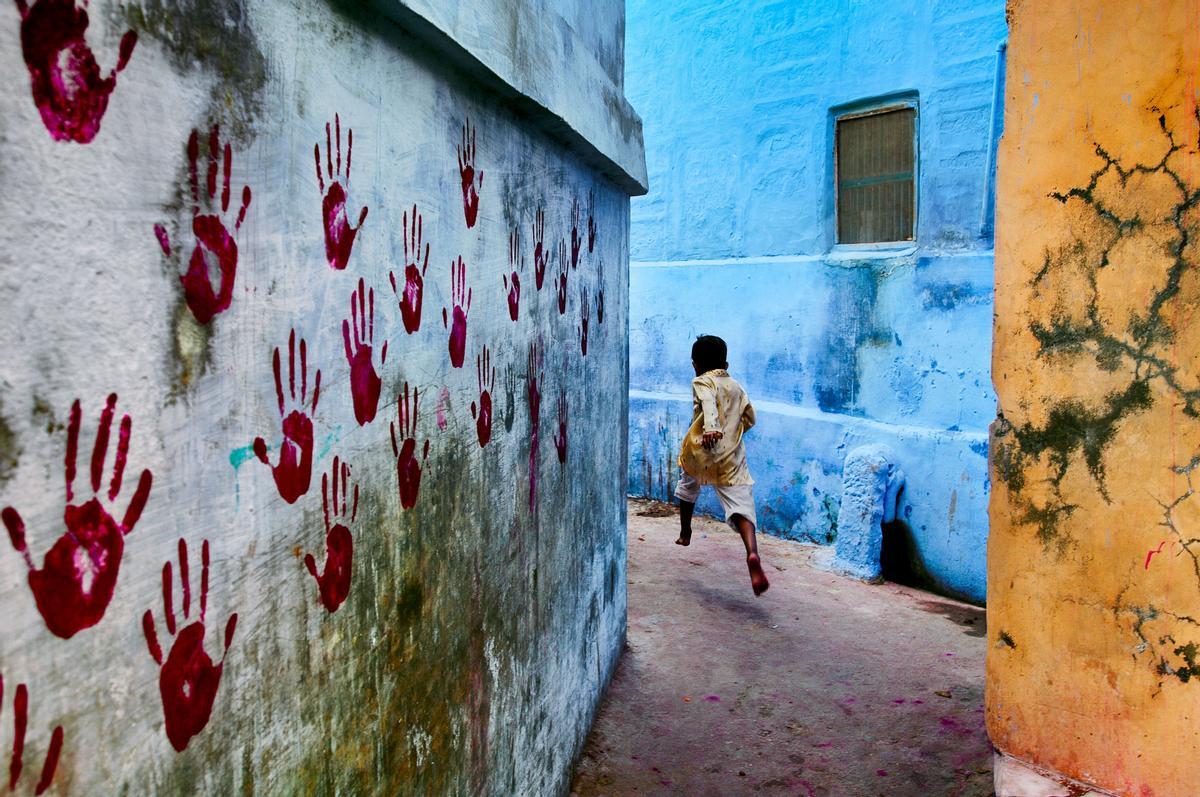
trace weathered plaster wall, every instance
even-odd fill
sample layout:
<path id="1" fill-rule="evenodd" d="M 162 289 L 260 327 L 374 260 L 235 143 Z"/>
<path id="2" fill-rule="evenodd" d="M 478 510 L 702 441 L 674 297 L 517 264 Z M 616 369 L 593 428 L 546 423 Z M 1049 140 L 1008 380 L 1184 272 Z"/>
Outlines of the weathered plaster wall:
<path id="1" fill-rule="evenodd" d="M 0 759 L 9 760 L 27 715 L 18 793 L 34 793 L 49 752 L 61 750 L 48 794 L 561 794 L 625 635 L 624 474 L 605 467 L 626 456 L 625 409 L 626 361 L 628 196 L 595 167 L 553 137 L 415 35 L 357 4 L 298 0 L 92 2 L 76 32 L 56 12 L 81 21 L 71 1 L 0 4 L 0 185 L 0 503 L 7 532 L 0 558 Z M 607 3 L 582 41 L 618 40 L 621 4 Z M 460 171 L 465 124 L 474 172 Z M 543 15 L 546 26 L 571 27 L 558 15 Z M 346 483 L 325 476 L 347 462 Z M 107 83 L 120 51 L 124 68 Z"/>
<path id="2" fill-rule="evenodd" d="M 732 373 L 747 386 L 762 423 L 747 437 L 761 525 L 766 532 L 826 543 L 835 539 L 843 457 L 859 444 L 884 441 L 894 449 L 908 478 L 900 543 L 917 573 L 938 589 L 979 602 L 985 596 L 986 428 L 995 411 L 987 359 L 990 347 L 992 260 L 987 208 L 998 46 L 1006 32 L 1000 0 L 931 3 L 843 2 L 822 3 L 681 1 L 630 7 L 627 84 L 632 100 L 644 113 L 653 193 L 632 203 L 630 491 L 665 498 L 674 487 L 674 451 L 690 414 L 690 343 L 698 333 L 721 334 L 730 344 Z M 899 94 L 918 98 L 919 199 L 917 241 L 904 251 L 864 252 L 836 248 L 833 232 L 833 108 Z M 719 511 L 714 499 L 700 507 Z"/>
<path id="3" fill-rule="evenodd" d="M 1006 124 L 999 165 L 994 379 L 1001 413 L 992 428 L 992 530 L 989 545 L 989 636 L 987 715 L 990 735 L 1000 750 L 1123 794 L 1180 797 L 1197 794 L 1195 752 L 1200 740 L 1195 718 L 1200 710 L 1200 577 L 1194 473 L 1200 458 L 1200 402 L 1193 314 L 1200 303 L 1196 242 L 1200 191 L 1200 127 L 1196 109 L 1200 3 L 1124 4 L 1013 2 Z"/>

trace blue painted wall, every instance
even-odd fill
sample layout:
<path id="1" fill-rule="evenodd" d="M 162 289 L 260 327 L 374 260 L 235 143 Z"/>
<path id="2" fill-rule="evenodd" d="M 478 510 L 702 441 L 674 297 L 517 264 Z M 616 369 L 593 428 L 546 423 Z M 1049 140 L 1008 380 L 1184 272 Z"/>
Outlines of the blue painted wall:
<path id="1" fill-rule="evenodd" d="M 992 310 L 991 191 L 998 47 L 1006 35 L 1003 0 L 884 1 L 650 0 L 629 5 L 626 90 L 644 118 L 651 192 L 631 207 L 630 492 L 663 498 L 674 489 L 675 452 L 690 415 L 690 343 L 698 333 L 719 334 L 729 342 L 731 371 L 747 387 L 761 420 L 747 441 L 763 532 L 826 543 L 835 540 L 843 458 L 857 444 L 885 441 L 894 449 L 909 480 L 902 504 L 912 563 L 940 591 L 979 602 L 984 601 L 987 522 L 986 428 L 996 413 L 989 372 Z M 834 245 L 833 121 L 838 110 L 897 95 L 916 99 L 918 111 L 918 221 L 916 242 L 900 249 L 867 252 Z M 720 512 L 712 498 L 699 508 Z"/>

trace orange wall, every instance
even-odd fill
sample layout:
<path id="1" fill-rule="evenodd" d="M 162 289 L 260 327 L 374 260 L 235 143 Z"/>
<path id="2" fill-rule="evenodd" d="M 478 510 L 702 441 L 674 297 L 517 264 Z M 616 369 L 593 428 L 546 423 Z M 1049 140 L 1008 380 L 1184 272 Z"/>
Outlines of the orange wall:
<path id="1" fill-rule="evenodd" d="M 989 573 L 988 731 L 999 750 L 1123 794 L 1192 797 L 1200 792 L 1196 751 L 1200 746 L 1200 494 L 1200 373 L 1200 207 L 1200 161 L 1196 104 L 1200 46 L 1200 1 L 1011 0 L 1005 129 L 999 161 L 993 378 L 1001 409 L 992 431 Z"/>

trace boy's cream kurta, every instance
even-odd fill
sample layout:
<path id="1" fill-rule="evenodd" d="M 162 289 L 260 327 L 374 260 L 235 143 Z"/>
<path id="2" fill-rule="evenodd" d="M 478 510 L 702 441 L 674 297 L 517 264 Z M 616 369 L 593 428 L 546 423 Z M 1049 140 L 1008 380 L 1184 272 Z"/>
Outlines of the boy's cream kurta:
<path id="1" fill-rule="evenodd" d="M 723 369 L 714 369 L 693 379 L 693 420 L 684 438 L 678 462 L 683 471 L 703 484 L 728 486 L 753 484 L 746 460 L 745 449 L 742 439 L 743 433 L 755 425 L 756 416 L 745 390 Z M 720 431 L 723 435 L 710 450 L 703 447 L 703 433 Z"/>

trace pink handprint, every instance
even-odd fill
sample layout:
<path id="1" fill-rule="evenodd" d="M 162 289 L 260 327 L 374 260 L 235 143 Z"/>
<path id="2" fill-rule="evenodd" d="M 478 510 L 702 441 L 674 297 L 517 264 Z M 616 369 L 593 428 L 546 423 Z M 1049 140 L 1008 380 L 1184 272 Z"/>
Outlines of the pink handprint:
<path id="1" fill-rule="evenodd" d="M 389 280 L 399 303 L 403 323 L 407 333 L 412 334 L 420 328 L 423 296 L 423 277 L 428 267 L 429 259 L 429 244 L 425 243 L 424 252 L 421 251 L 422 241 L 422 218 L 418 213 L 414 203 L 411 215 L 411 228 L 409 215 L 407 211 L 403 214 L 403 242 L 405 263 L 404 272 L 404 289 L 400 290 L 395 274 L 389 271 Z"/>
<path id="2" fill-rule="evenodd" d="M 350 385 L 356 421 L 361 426 L 374 420 L 382 384 L 373 360 L 374 302 L 373 288 L 367 292 L 364 279 L 360 278 L 357 291 L 351 295 L 351 321 L 343 320 L 342 327 L 345 351 L 350 368 Z M 388 344 L 385 339 L 380 350 L 380 368 L 386 361 Z"/>
<path id="3" fill-rule="evenodd" d="M 565 391 L 560 391 L 558 402 L 558 430 L 554 440 L 560 464 L 565 464 L 567 457 L 568 433 L 568 403 Z"/>
<path id="4" fill-rule="evenodd" d="M 142 623 L 149 654 L 160 667 L 159 686 L 163 707 L 166 734 L 174 749 L 180 753 L 187 747 L 191 739 L 203 730 L 209 720 L 221 679 L 225 658 L 234 636 L 238 615 L 233 612 L 226 623 L 224 634 L 224 649 L 221 661 L 214 664 L 204 648 L 210 557 L 208 540 L 203 540 L 201 556 L 201 585 L 198 619 L 176 633 L 176 617 L 173 604 L 173 580 L 171 562 L 164 563 L 162 574 L 162 590 L 166 628 L 174 640 L 165 661 L 159 644 L 154 616 L 149 609 L 144 613 Z M 191 585 L 186 541 L 181 538 L 178 543 L 179 577 L 181 587 L 183 621 L 188 620 L 191 610 Z"/>
<path id="5" fill-rule="evenodd" d="M 117 447 L 107 499 L 108 509 L 100 503 L 101 485 L 117 398 L 111 393 L 101 414 L 91 461 L 92 498 L 81 504 L 72 504 L 81 416 L 80 401 L 73 402 L 68 425 L 65 464 L 66 500 L 64 519 L 66 530 L 45 555 L 42 570 L 36 568 L 27 546 L 24 522 L 15 508 L 7 507 L 0 513 L 13 546 L 24 558 L 29 570 L 28 581 L 39 611 L 51 632 L 64 639 L 96 624 L 101 620 L 112 598 L 123 553 L 124 537 L 132 531 L 144 508 L 152 486 L 152 476 L 149 470 L 143 471 L 132 499 L 120 523 L 115 521 L 110 511 L 120 491 L 130 442 L 132 422 L 128 415 L 124 415 L 119 426 Z"/>
<path id="6" fill-rule="evenodd" d="M 199 131 L 193 130 L 188 142 L 189 178 L 192 197 L 192 229 L 195 242 L 186 273 L 180 277 L 187 305 L 199 323 L 206 324 L 217 314 L 229 308 L 232 299 L 238 261 L 238 248 L 225 219 L 216 213 L 201 214 L 201 198 L 198 173 L 199 149 Z M 217 200 L 218 170 L 222 171 L 223 179 L 220 197 L 220 213 L 227 214 L 230 206 L 232 153 L 230 144 L 226 142 L 223 152 L 223 168 L 218 126 L 214 125 L 209 136 L 209 163 L 207 173 L 207 203 L 214 211 Z M 240 229 L 251 201 L 251 189 L 243 185 L 241 205 L 233 225 L 234 234 Z M 170 258 L 172 250 L 168 234 L 163 224 L 155 224 L 154 231 L 164 254 Z M 220 287 L 215 290 L 213 286 L 213 267 Z"/>
<path id="7" fill-rule="evenodd" d="M 350 466 L 335 456 L 331 473 L 322 475 L 322 502 L 326 535 L 326 556 L 322 573 L 318 573 L 315 559 L 311 553 L 305 556 L 305 566 L 318 583 L 320 601 L 329 613 L 336 612 L 348 595 L 352 574 L 353 541 L 349 526 L 356 518 L 359 493 L 358 485 L 354 484 L 352 501 L 347 512 L 350 495 L 349 484 Z M 332 485 L 332 516 L 335 522 L 331 525 L 330 489 Z"/>
<path id="8" fill-rule="evenodd" d="M 518 321 L 519 312 L 520 292 L 521 288 L 519 275 L 523 268 L 520 249 L 519 230 L 515 227 L 510 234 L 509 245 L 509 263 L 511 270 L 511 279 L 508 275 L 503 277 L 503 283 L 507 292 L 509 312 L 511 320 Z"/>
<path id="9" fill-rule="evenodd" d="M 293 329 L 289 335 L 288 378 L 291 410 L 285 405 L 281 373 L 281 357 L 279 347 L 274 348 L 273 368 L 282 435 L 278 465 L 270 465 L 266 441 L 261 436 L 254 439 L 253 450 L 259 460 L 271 467 L 274 479 L 281 497 L 288 503 L 293 503 L 309 489 L 312 464 L 313 426 L 310 414 L 315 413 L 319 397 L 321 371 L 316 371 L 313 387 L 311 407 L 305 412 L 307 397 L 307 352 L 305 339 L 299 342 L 300 366 L 300 393 L 297 401 L 296 380 L 296 335 Z"/>
<path id="10" fill-rule="evenodd" d="M 562 315 L 566 313 L 567 297 L 568 269 L 566 255 L 566 245 L 564 241 L 560 240 L 558 247 L 558 254 L 559 274 L 556 280 L 558 313 Z"/>
<path id="11" fill-rule="evenodd" d="M 490 439 L 492 426 L 492 393 L 495 383 L 495 368 L 491 366 L 490 350 L 484 345 L 482 355 L 477 355 L 477 378 L 480 392 L 478 407 L 474 401 L 471 405 L 471 414 L 476 420 L 477 434 L 480 447 L 486 446 Z"/>
<path id="12" fill-rule="evenodd" d="M 581 318 L 579 330 L 581 352 L 582 356 L 587 356 L 590 306 L 588 294 L 586 288 L 581 288 L 580 293 L 580 300 Z"/>
<path id="13" fill-rule="evenodd" d="M 570 233 L 571 237 L 571 268 L 576 270 L 578 263 L 579 255 L 582 242 L 579 227 L 580 212 L 577 198 L 573 199 L 571 215 L 572 220 Z"/>
<path id="14" fill-rule="evenodd" d="M 392 447 L 396 460 L 398 488 L 402 509 L 410 509 L 415 505 L 420 485 L 422 464 L 427 459 L 430 445 L 428 439 L 424 442 L 422 458 L 419 462 L 416 457 L 416 440 L 418 413 L 418 391 L 414 388 L 412 392 L 411 412 L 409 401 L 409 384 L 405 382 L 403 396 L 397 395 L 399 439 L 397 435 L 397 425 L 394 421 L 390 426 Z"/>
<path id="15" fill-rule="evenodd" d="M 594 250 L 596 234 L 596 229 L 594 215 L 594 192 L 589 190 L 588 215 L 587 223 L 588 237 L 588 251 L 590 255 Z"/>
<path id="16" fill-rule="evenodd" d="M 26 0 L 15 0 L 21 19 L 21 39 L 24 59 L 31 78 L 33 98 L 45 126 L 54 140 L 88 144 L 97 135 L 111 95 L 116 86 L 117 74 L 127 66 L 137 41 L 137 33 L 130 29 L 121 38 L 116 68 L 106 77 L 101 77 L 99 66 L 85 37 L 89 22 L 87 10 L 88 0 L 34 0 L 31 9 Z"/>
<path id="17" fill-rule="evenodd" d="M 467 316 L 471 302 L 471 292 L 466 283 L 466 266 L 460 256 L 456 263 L 452 261 L 451 265 L 452 299 L 453 308 L 443 308 L 443 326 L 449 330 L 448 348 L 452 366 L 456 368 L 462 367 L 464 361 L 467 326 Z"/>
<path id="18" fill-rule="evenodd" d="M 456 147 L 461 180 L 465 220 L 467 228 L 472 228 L 476 222 L 479 206 L 479 192 L 482 188 L 483 176 L 483 171 L 476 172 L 474 166 L 476 151 L 476 131 L 471 125 L 468 118 L 463 127 L 461 144 Z"/>
<path id="19" fill-rule="evenodd" d="M 25 741 L 28 719 L 28 690 L 26 684 L 22 683 L 16 686 L 13 703 L 14 719 L 14 727 L 13 744 L 9 770 L 9 788 L 10 792 L 15 790 L 23 771 Z M 38 782 L 35 787 L 35 795 L 41 795 L 49 788 L 55 775 L 64 739 L 64 733 L 61 725 L 56 725 L 53 730 Z M 3 679 L 0 675 L 0 704 L 3 697 Z"/>
<path id="20" fill-rule="evenodd" d="M 529 459 L 530 481 L 529 506 L 531 513 L 536 507 L 536 492 L 538 465 L 539 430 L 541 394 L 539 386 L 543 377 L 542 368 L 542 354 L 540 341 L 535 341 L 530 347 L 527 363 L 527 399 L 530 423 L 530 455 Z"/>
<path id="21" fill-rule="evenodd" d="M 355 238 L 369 212 L 365 205 L 360 212 L 357 228 L 351 227 L 346 212 L 347 191 L 350 175 L 353 142 L 352 129 L 348 129 L 345 176 L 341 171 L 341 146 L 340 117 L 335 113 L 336 144 L 331 135 L 330 125 L 326 122 L 326 158 L 325 171 L 330 182 L 327 191 L 322 170 L 319 142 L 314 145 L 314 156 L 319 190 L 323 195 L 322 214 L 327 262 L 334 270 L 344 270 L 347 266 Z M 336 146 L 336 164 L 333 158 Z"/>
<path id="22" fill-rule="evenodd" d="M 532 227 L 534 242 L 534 263 L 536 287 L 539 292 L 542 288 L 550 249 L 544 246 L 544 212 L 539 206 Z"/>

